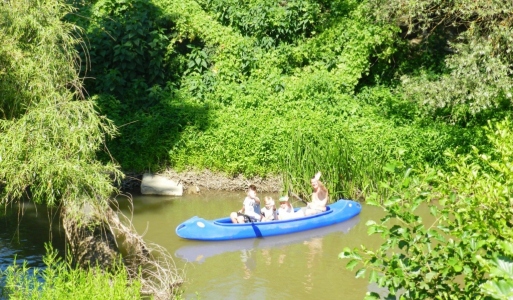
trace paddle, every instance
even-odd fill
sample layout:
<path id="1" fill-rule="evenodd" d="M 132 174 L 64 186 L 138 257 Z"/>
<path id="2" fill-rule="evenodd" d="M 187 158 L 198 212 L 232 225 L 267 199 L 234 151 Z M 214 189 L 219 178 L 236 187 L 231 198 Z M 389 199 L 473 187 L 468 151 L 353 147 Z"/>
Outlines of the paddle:
<path id="1" fill-rule="evenodd" d="M 251 221 L 252 227 L 255 232 L 256 237 L 261 238 L 262 236 L 262 234 L 260 230 L 256 225 L 254 221 L 250 216 L 240 212 L 237 212 L 237 214 L 243 216 L 246 224 L 248 221 L 248 219 L 250 223 Z"/>
<path id="2" fill-rule="evenodd" d="M 240 212 L 237 212 L 237 214 L 244 217 L 244 219 L 245 223 L 249 222 L 253 223 L 254 222 L 252 218 L 250 216 Z"/>
<path id="3" fill-rule="evenodd" d="M 296 194 L 290 191 L 289 192 L 290 196 L 291 196 L 301 201 L 305 204 L 308 205 L 308 202 L 304 200 Z"/>

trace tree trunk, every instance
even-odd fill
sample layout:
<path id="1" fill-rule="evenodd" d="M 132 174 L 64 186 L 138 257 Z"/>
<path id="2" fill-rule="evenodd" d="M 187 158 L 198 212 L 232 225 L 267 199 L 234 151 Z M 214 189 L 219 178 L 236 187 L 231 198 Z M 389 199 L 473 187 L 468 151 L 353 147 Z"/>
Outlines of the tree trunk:
<path id="1" fill-rule="evenodd" d="M 98 266 L 104 270 L 112 270 L 118 257 L 123 256 L 123 263 L 131 277 L 141 280 L 143 295 L 151 295 L 154 299 L 172 299 L 176 290 L 184 281 L 181 270 L 177 269 L 170 254 L 164 249 L 157 245 L 152 245 L 151 250 L 131 226 L 131 222 L 124 215 L 120 214 L 128 225 L 123 224 L 117 213 L 110 208 L 101 210 L 87 203 L 79 205 L 69 205 L 63 209 L 62 215 L 63 219 L 63 226 L 75 265 L 85 268 L 92 266 Z"/>
<path id="2" fill-rule="evenodd" d="M 86 268 L 97 265 L 104 270 L 109 270 L 113 267 L 116 260 L 119 255 L 119 249 L 117 245 L 115 237 L 110 227 L 106 218 L 102 218 L 97 209 L 87 203 L 77 206 L 69 205 L 63 208 L 63 225 L 70 250 L 75 264 L 82 268 Z"/>

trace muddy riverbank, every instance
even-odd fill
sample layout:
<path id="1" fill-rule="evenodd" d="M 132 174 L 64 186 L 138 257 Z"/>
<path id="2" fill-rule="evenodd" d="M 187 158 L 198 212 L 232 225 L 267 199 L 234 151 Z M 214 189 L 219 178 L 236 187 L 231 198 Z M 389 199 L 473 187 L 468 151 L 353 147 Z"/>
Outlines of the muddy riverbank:
<path id="1" fill-rule="evenodd" d="M 247 178 L 241 175 L 235 176 L 229 176 L 225 174 L 213 172 L 209 170 L 197 171 L 188 171 L 178 172 L 169 168 L 167 171 L 156 173 L 183 184 L 184 190 L 188 193 L 200 193 L 205 190 L 212 191 L 236 191 L 245 190 L 251 184 L 256 185 L 258 190 L 262 192 L 280 192 L 282 185 L 282 180 L 280 176 L 270 176 L 266 178 L 259 177 Z M 126 177 L 122 182 L 121 189 L 123 192 L 134 193 L 140 192 L 140 187 L 142 179 L 143 173 L 125 172 Z"/>

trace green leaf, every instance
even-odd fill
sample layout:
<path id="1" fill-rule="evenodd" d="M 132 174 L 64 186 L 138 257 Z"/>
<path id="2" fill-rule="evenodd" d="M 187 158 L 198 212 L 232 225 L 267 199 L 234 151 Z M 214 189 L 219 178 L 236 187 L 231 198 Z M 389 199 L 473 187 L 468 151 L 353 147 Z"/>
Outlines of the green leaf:
<path id="1" fill-rule="evenodd" d="M 504 249 L 506 255 L 507 254 L 513 256 L 513 243 L 511 242 L 501 241 L 500 244 L 503 249 Z"/>
<path id="2" fill-rule="evenodd" d="M 434 272 L 431 272 L 427 273 L 425 277 L 426 277 L 427 282 L 430 282 L 434 277 L 438 275 L 438 273 Z"/>
<path id="3" fill-rule="evenodd" d="M 438 208 L 436 206 L 432 205 L 429 207 L 431 215 L 435 216 L 435 218 L 438 214 Z"/>
<path id="4" fill-rule="evenodd" d="M 378 272 L 376 270 L 372 270 L 369 278 L 369 282 L 372 283 L 377 283 L 378 277 L 379 279 Z"/>
<path id="5" fill-rule="evenodd" d="M 492 296 L 497 299 L 511 299 L 513 296 L 513 281 L 509 280 L 501 280 L 495 281 L 489 280 L 482 285 L 481 284 L 481 289 L 486 293 Z"/>
<path id="6" fill-rule="evenodd" d="M 398 197 L 390 197 L 390 198 L 386 200 L 383 204 L 385 207 L 389 207 L 394 205 L 401 201 L 402 200 Z"/>
<path id="7" fill-rule="evenodd" d="M 407 242 L 404 240 L 400 240 L 398 244 L 399 248 L 402 249 L 406 247 L 408 248 L 409 246 L 408 242 Z"/>
<path id="8" fill-rule="evenodd" d="M 375 292 L 367 292 L 364 298 L 364 300 L 379 300 L 380 298 L 379 294 L 378 294 Z"/>
<path id="9" fill-rule="evenodd" d="M 359 269 L 356 273 L 355 279 L 356 278 L 364 278 L 365 276 L 366 269 L 364 268 Z"/>
<path id="10" fill-rule="evenodd" d="M 395 163 L 388 163 L 382 168 L 386 171 L 390 173 L 395 173 L 395 170 L 397 166 Z"/>
<path id="11" fill-rule="evenodd" d="M 354 259 L 350 260 L 346 265 L 346 269 L 353 270 L 353 268 L 361 261 Z"/>
<path id="12" fill-rule="evenodd" d="M 453 267 L 455 271 L 456 272 L 458 273 L 462 271 L 463 269 L 463 265 L 460 263 L 457 264 L 453 266 L 455 267 Z"/>
<path id="13" fill-rule="evenodd" d="M 493 269 L 491 273 L 493 275 L 505 277 L 513 278 L 513 262 L 510 258 L 502 256 L 498 256 L 498 257 L 494 259 L 495 265 L 496 263 L 497 268 Z"/>
<path id="14" fill-rule="evenodd" d="M 347 247 L 345 247 L 343 251 L 344 252 L 339 253 L 338 258 L 343 259 L 347 258 L 351 258 L 353 255 L 353 251 Z"/>
<path id="15" fill-rule="evenodd" d="M 379 201 L 378 203 L 377 197 L 368 197 L 366 200 L 366 204 L 372 206 L 379 206 Z"/>
<path id="16" fill-rule="evenodd" d="M 410 185 L 411 181 L 411 177 L 407 177 L 403 179 L 402 184 L 403 187 L 408 187 Z"/>
<path id="17" fill-rule="evenodd" d="M 371 235 L 377 233 L 375 232 L 380 232 L 377 229 L 377 225 L 373 225 L 369 227 L 368 227 L 367 231 L 368 235 Z"/>
<path id="18" fill-rule="evenodd" d="M 367 226 L 375 225 L 376 223 L 377 222 L 373 220 L 369 220 L 364 224 Z"/>

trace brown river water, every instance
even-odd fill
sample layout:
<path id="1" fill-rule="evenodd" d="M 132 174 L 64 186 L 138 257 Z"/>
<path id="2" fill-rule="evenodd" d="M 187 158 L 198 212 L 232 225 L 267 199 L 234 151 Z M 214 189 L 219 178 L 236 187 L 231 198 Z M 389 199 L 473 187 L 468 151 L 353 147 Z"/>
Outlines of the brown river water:
<path id="1" fill-rule="evenodd" d="M 121 210 L 131 217 L 136 230 L 144 236 L 145 241 L 161 245 L 173 256 L 177 267 L 185 270 L 186 282 L 183 286 L 185 299 L 330 299 L 363 299 L 368 290 L 384 294 L 384 291 L 362 279 L 355 279 L 355 270 L 350 271 L 345 268 L 347 261 L 337 257 L 344 247 L 354 248 L 363 245 L 374 250 L 383 242 L 378 235 L 368 236 L 365 223 L 369 220 L 379 220 L 384 214 L 381 209 L 363 204 L 360 215 L 346 222 L 318 229 L 292 234 L 259 239 L 251 239 L 217 242 L 207 242 L 186 240 L 176 236 L 175 229 L 180 223 L 193 216 L 198 216 L 208 219 L 223 217 L 240 208 L 245 192 L 207 192 L 202 194 L 177 197 L 134 195 L 132 204 L 124 198 L 118 197 Z M 10 213 L 10 217 L 0 217 L 0 267 L 3 271 L 13 260 L 15 254 L 18 261 L 25 259 L 32 266 L 42 266 L 41 258 L 44 253 L 44 243 L 51 233 L 56 249 L 63 250 L 63 231 L 58 229 L 58 218 L 54 218 L 51 231 L 47 220 L 53 215 L 42 208 L 37 209 L 32 205 L 27 205 L 25 214 L 18 223 L 19 213 Z M 278 194 L 260 193 L 260 199 L 268 195 L 278 199 Z M 427 208 L 420 215 L 429 215 Z M 300 201 L 293 206 L 303 206 Z"/>
<path id="2" fill-rule="evenodd" d="M 133 223 L 140 233 L 145 232 L 144 240 L 160 244 L 174 255 L 176 265 L 186 270 L 186 283 L 183 287 L 185 299 L 317 299 L 363 299 L 367 291 L 384 292 L 377 287 L 369 284 L 366 279 L 355 279 L 355 270 L 350 271 L 345 268 L 347 260 L 339 259 L 338 255 L 346 247 L 354 248 L 363 245 L 370 248 L 377 248 L 383 241 L 377 236 L 368 236 L 366 222 L 370 220 L 378 220 L 385 214 L 381 209 L 363 204 L 362 211 L 359 216 L 342 223 L 318 229 L 292 234 L 259 239 L 251 239 L 216 242 L 193 241 L 180 238 L 175 234 L 175 229 L 180 223 L 193 216 L 198 216 L 208 219 L 212 219 L 226 216 L 232 211 L 240 209 L 245 192 L 211 192 L 201 195 L 189 195 L 178 197 L 134 196 L 133 208 L 120 201 L 125 212 L 133 211 Z M 280 195 L 260 193 L 260 198 L 269 195 L 276 199 Z M 303 206 L 300 201 L 293 206 Z"/>

